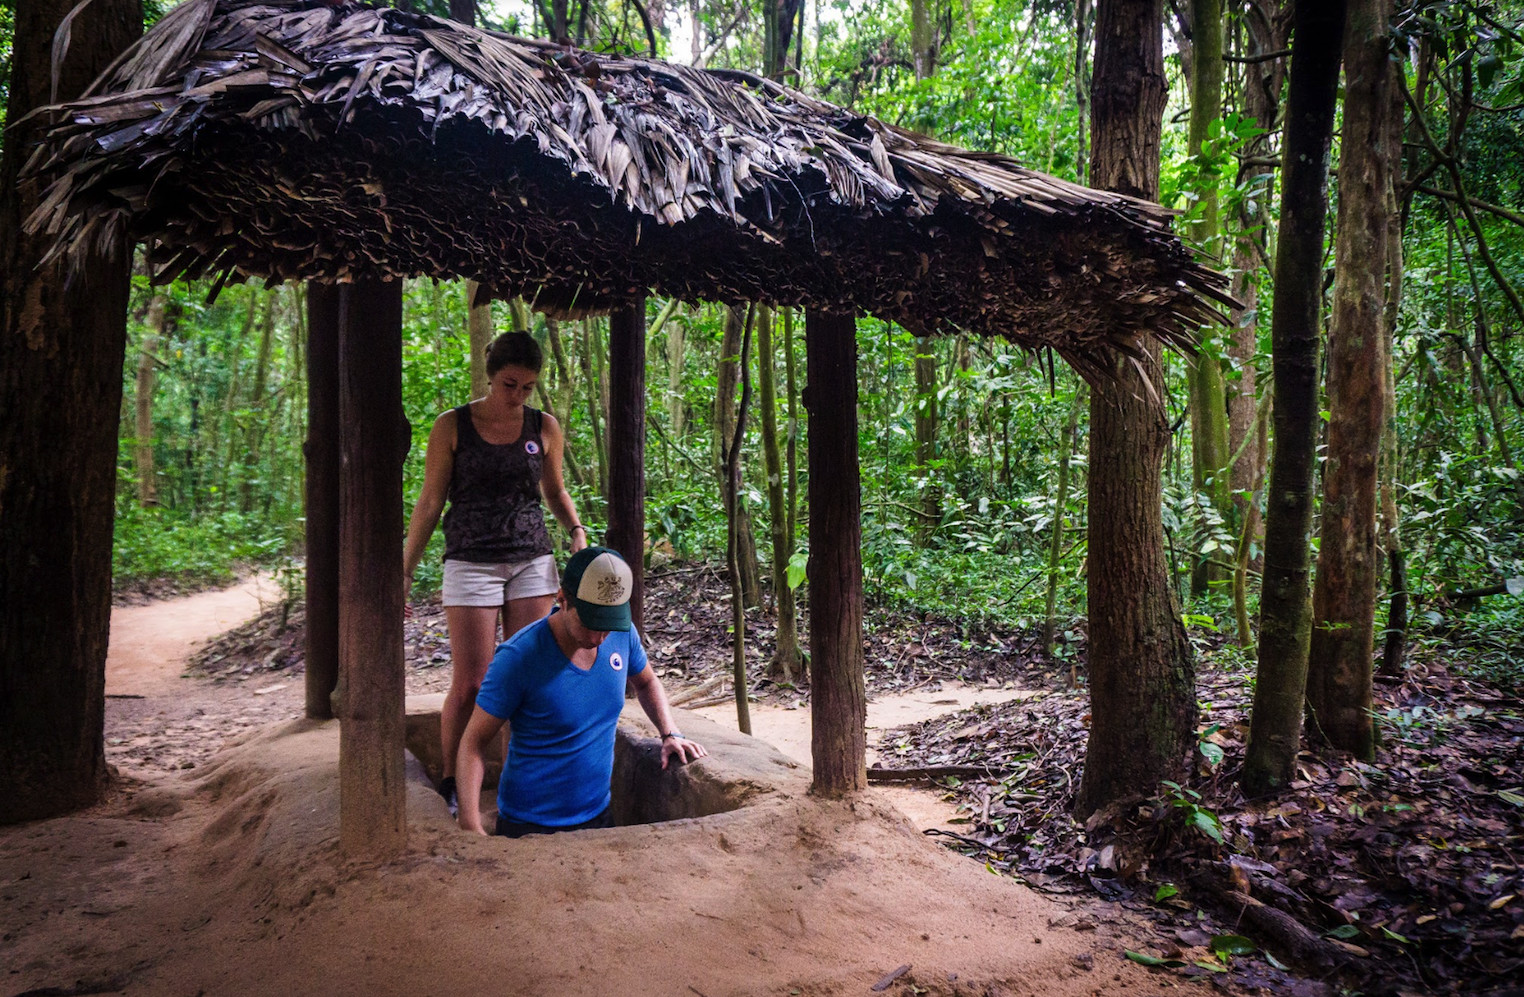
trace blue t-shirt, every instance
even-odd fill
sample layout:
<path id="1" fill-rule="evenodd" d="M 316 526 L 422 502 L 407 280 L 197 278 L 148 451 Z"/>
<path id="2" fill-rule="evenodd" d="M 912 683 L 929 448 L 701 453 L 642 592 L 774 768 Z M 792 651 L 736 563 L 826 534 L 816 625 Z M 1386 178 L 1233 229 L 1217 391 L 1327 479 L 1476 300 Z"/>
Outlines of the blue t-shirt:
<path id="1" fill-rule="evenodd" d="M 511 724 L 508 757 L 499 786 L 498 811 L 511 820 L 557 827 L 579 824 L 595 818 L 610 805 L 616 723 L 624 705 L 626 679 L 646 668 L 647 659 L 636 630 L 610 633 L 600 646 L 593 666 L 585 672 L 572 663 L 558 646 L 547 617 L 523 629 L 498 647 L 475 703 L 488 713 Z"/>

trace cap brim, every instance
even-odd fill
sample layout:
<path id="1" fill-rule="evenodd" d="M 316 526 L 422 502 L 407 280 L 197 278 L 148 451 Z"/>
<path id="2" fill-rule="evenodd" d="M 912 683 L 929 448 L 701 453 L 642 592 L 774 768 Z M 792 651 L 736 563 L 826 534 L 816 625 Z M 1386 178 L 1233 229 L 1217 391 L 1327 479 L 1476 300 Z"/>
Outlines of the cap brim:
<path id="1" fill-rule="evenodd" d="M 632 629 L 632 619 L 628 603 L 613 606 L 601 605 L 579 599 L 575 600 L 578 617 L 583 626 L 592 631 L 626 632 Z"/>

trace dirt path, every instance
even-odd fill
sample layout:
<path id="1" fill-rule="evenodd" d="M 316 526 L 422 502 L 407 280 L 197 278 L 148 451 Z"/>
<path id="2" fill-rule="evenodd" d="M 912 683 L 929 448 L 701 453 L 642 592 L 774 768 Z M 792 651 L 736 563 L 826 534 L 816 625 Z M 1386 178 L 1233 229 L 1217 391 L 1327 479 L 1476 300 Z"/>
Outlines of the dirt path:
<path id="1" fill-rule="evenodd" d="M 110 639 L 106 668 L 106 692 L 108 696 L 147 696 L 168 694 L 182 685 L 181 669 L 196 648 L 210 639 L 254 617 L 281 597 L 278 584 L 267 575 L 256 574 L 229 588 L 135 606 L 117 606 L 112 609 Z"/>
<path id="2" fill-rule="evenodd" d="M 1005 702 L 1030 696 L 1030 691 L 1015 688 L 945 684 L 940 690 L 900 693 L 871 698 L 867 707 L 868 765 L 881 762 L 887 767 L 894 766 L 892 746 L 886 751 L 882 738 L 887 730 L 986 703 Z M 811 764 L 811 716 L 807 705 L 784 706 L 768 703 L 754 703 L 749 710 L 753 735 L 777 747 L 782 753 L 807 767 Z M 940 792 L 912 784 L 873 784 L 870 795 L 902 811 L 918 828 L 952 829 L 957 806 Z M 726 727 L 735 727 L 735 706 L 727 704 L 693 711 Z"/>

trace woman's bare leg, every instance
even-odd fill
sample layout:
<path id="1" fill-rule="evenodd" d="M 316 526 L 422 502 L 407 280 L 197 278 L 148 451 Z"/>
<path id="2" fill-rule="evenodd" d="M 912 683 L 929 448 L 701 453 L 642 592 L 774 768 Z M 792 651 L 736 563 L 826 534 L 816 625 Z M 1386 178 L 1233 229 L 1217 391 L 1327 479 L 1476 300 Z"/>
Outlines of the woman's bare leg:
<path id="1" fill-rule="evenodd" d="M 497 637 L 498 607 L 445 607 L 452 661 L 452 680 L 441 714 L 441 738 L 443 775 L 453 777 L 460 739 L 474 708 L 476 697 L 493 655 Z"/>
<path id="2" fill-rule="evenodd" d="M 554 604 L 554 594 L 508 600 L 503 606 L 504 632 L 504 640 L 509 639 L 521 629 L 547 615 Z"/>

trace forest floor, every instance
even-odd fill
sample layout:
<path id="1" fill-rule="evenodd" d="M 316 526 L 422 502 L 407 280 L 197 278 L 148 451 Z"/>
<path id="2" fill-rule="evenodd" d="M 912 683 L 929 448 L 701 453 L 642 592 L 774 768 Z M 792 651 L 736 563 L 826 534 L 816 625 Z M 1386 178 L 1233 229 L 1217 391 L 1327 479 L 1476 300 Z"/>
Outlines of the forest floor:
<path id="1" fill-rule="evenodd" d="M 1248 676 L 1206 654 L 1200 673 L 1204 749 L 1196 776 L 1177 791 L 1078 827 L 1067 815 L 1082 761 L 1087 700 L 1067 688 L 1070 663 L 1083 675 L 1083 641 L 1059 664 L 1047 659 L 1033 637 L 871 610 L 866 627 L 872 791 L 852 814 L 804 800 L 756 834 L 832 841 L 808 850 L 809 881 L 829 893 L 827 867 L 847 870 L 851 906 L 818 900 L 810 912 L 809 941 L 772 939 L 771 910 L 707 914 L 705 953 L 746 952 L 746 966 L 695 966 L 679 981 L 664 941 L 656 963 L 631 958 L 624 933 L 592 931 L 578 953 L 613 946 L 622 970 L 657 974 L 624 981 L 625 992 L 719 994 L 880 992 L 1090 994 L 1209 986 L 1218 992 L 1295 994 L 1448 992 L 1513 994 L 1524 951 L 1520 763 L 1523 728 L 1514 700 L 1420 659 L 1402 682 L 1377 689 L 1388 738 L 1374 767 L 1304 753 L 1298 784 L 1274 803 L 1251 806 L 1235 796 L 1233 777 L 1242 755 Z M 45 957 L 12 963 L 7 993 L 254 992 L 300 960 L 288 939 L 333 928 L 373 934 L 343 962 L 358 979 L 387 967 L 385 952 L 401 948 L 414 962 L 374 976 L 376 993 L 408 992 L 420 959 L 443 991 L 482 972 L 424 924 L 461 898 L 420 883 L 409 897 L 418 917 L 404 926 L 356 914 L 403 889 L 368 870 L 323 873 L 309 861 L 244 856 L 268 874 L 218 879 L 205 867 L 169 874 L 177 902 L 133 856 L 250 844 L 227 827 L 268 835 L 267 824 L 229 803 L 228 781 L 243 781 L 263 812 L 280 811 L 291 788 L 248 774 L 256 758 L 305 773 L 312 759 L 288 753 L 312 734 L 280 727 L 301 712 L 302 619 L 269 582 L 118 610 L 113 619 L 113 655 L 160 633 L 172 668 L 108 674 L 107 756 L 121 774 L 113 798 L 89 814 L 0 833 L 5 942 L 18 954 L 43 949 L 71 954 L 67 973 Z M 708 567 L 688 566 L 649 577 L 647 643 L 670 691 L 709 689 L 696 712 L 734 727 L 721 677 L 731 669 L 726 585 Z M 755 732 L 797 758 L 808 759 L 808 690 L 761 681 L 752 689 Z M 449 681 L 447 639 L 438 605 L 421 604 L 407 626 L 408 692 L 444 691 Z M 437 861 L 479 869 L 485 860 L 441 818 L 417 822 L 410 796 L 411 852 L 435 856 L 427 876 L 445 882 Z M 724 887 L 725 875 L 762 883 L 796 874 L 785 845 L 768 862 L 708 871 L 690 896 L 665 879 L 651 888 L 679 907 Z M 515 937 L 526 993 L 607 993 L 605 984 L 544 976 L 565 954 Z M 157 957 L 113 915 L 140 902 L 165 909 L 159 920 L 184 936 Z M 258 616 L 191 654 L 183 627 L 227 613 Z M 234 975 L 166 968 L 217 956 L 219 945 L 239 948 L 245 961 Z M 586 912 L 626 920 L 616 907 L 641 891 L 638 872 L 616 876 L 632 891 L 585 899 Z M 750 674 L 764 672 L 771 628 L 753 612 L 747 629 Z M 255 933 L 203 930 L 255 893 Z M 81 868 L 63 879 L 34 865 L 53 850 Z M 551 875 L 583 857 L 576 849 L 545 845 Z M 933 954 L 892 955 L 923 924 Z M 898 808 L 926 837 L 882 833 Z M 725 842 L 747 833 L 733 823 L 718 837 L 732 866 L 739 857 Z M 325 939 L 316 936 L 298 947 L 323 959 Z M 526 893 L 558 889 L 529 872 Z M 474 885 L 450 887 L 488 910 Z M 964 923 L 989 903 L 994 923 Z M 1246 911 L 1237 889 L 1269 905 Z M 313 814 L 332 818 L 328 790 Z M 1301 966 L 1290 974 L 1265 949 Z M 300 902 L 270 901 L 296 889 Z M 588 916 L 566 926 L 589 932 Z"/>

